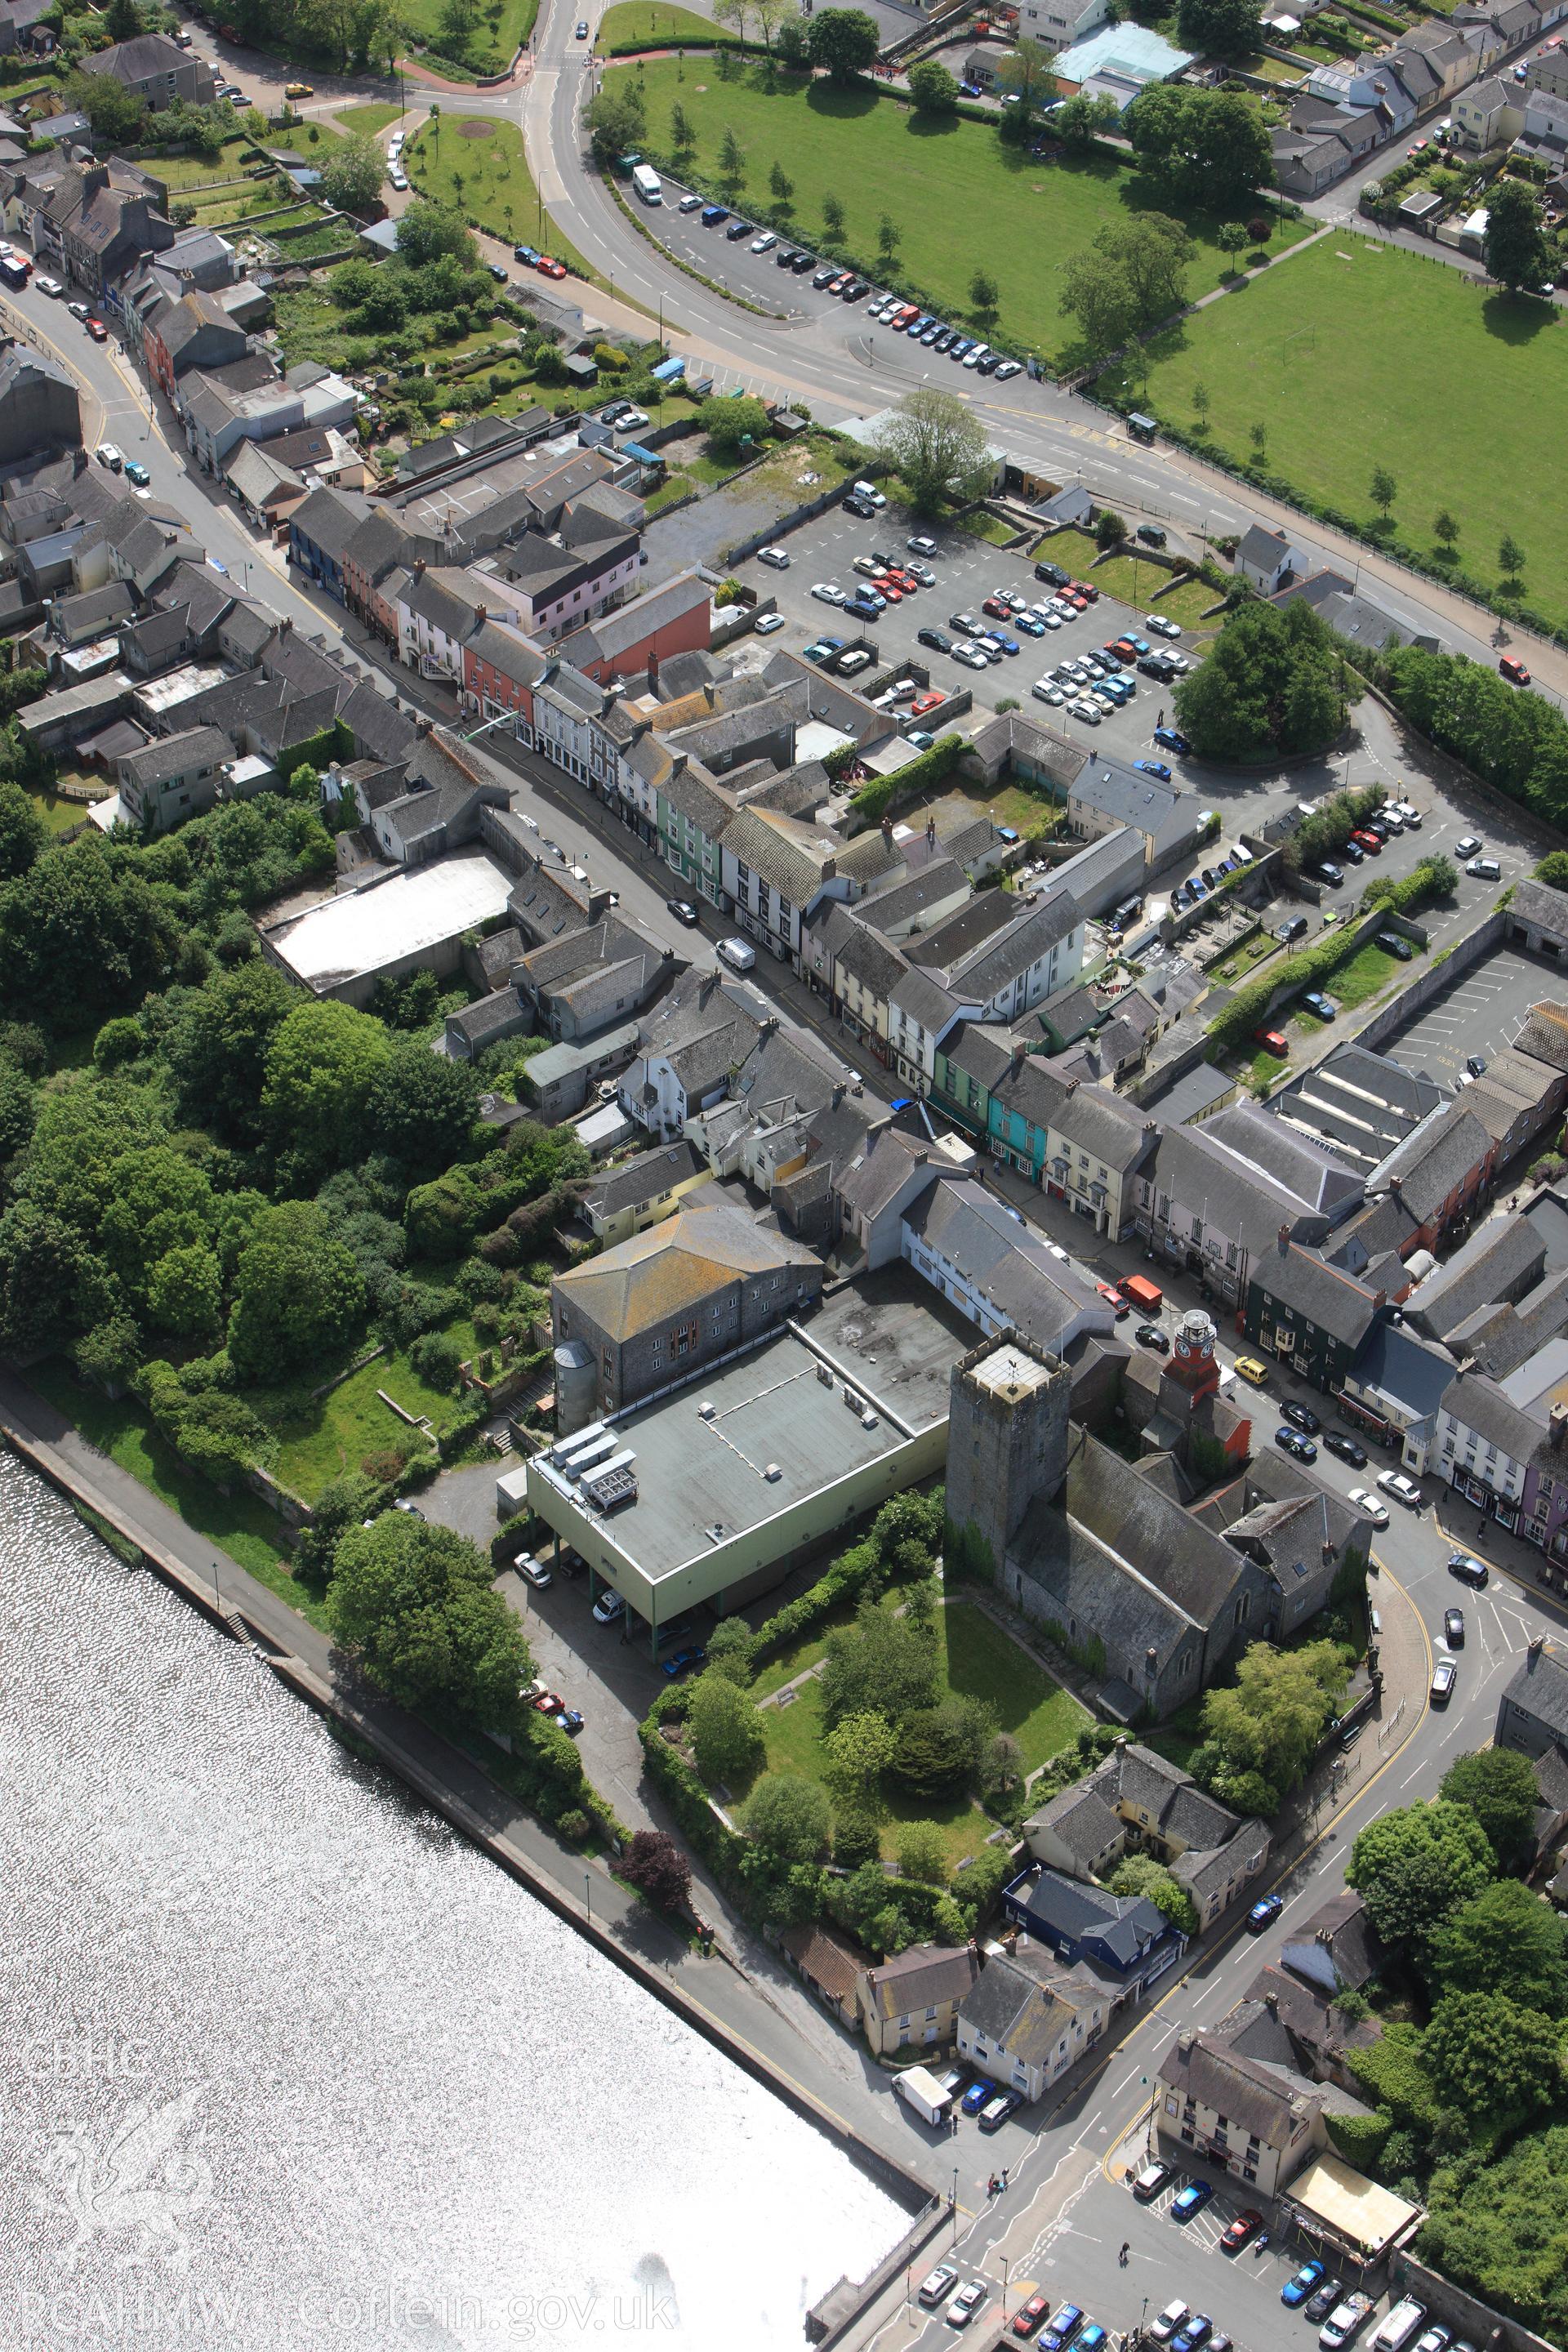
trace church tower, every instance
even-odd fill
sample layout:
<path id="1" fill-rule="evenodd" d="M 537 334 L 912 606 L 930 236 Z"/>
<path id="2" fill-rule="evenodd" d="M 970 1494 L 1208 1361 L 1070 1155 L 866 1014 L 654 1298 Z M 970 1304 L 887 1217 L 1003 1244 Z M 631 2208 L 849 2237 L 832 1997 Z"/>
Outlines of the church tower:
<path id="1" fill-rule="evenodd" d="M 1055 1502 L 1067 1475 L 1071 1374 L 1058 1358 L 1039 1353 L 1012 1333 L 983 1342 L 955 1365 L 951 1379 L 946 1499 L 948 1516 L 958 1528 L 971 1530 L 988 1548 L 994 1572 L 999 1578 L 1008 1551 L 1033 1502 Z"/>

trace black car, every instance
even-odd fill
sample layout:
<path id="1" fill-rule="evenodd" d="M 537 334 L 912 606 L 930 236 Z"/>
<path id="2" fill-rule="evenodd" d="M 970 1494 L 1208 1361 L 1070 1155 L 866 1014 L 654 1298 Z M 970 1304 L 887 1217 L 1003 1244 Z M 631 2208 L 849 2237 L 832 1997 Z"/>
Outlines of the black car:
<path id="1" fill-rule="evenodd" d="M 1070 574 L 1054 562 L 1047 561 L 1036 562 L 1034 571 L 1037 581 L 1058 587 L 1068 585 Z"/>
<path id="2" fill-rule="evenodd" d="M 1311 1439 L 1289 1427 L 1279 1427 L 1274 1433 L 1274 1442 L 1279 1447 L 1300 1461 L 1311 1463 L 1317 1458 L 1317 1446 Z"/>
<path id="3" fill-rule="evenodd" d="M 861 519 L 873 519 L 878 509 L 868 501 L 852 494 L 843 499 L 843 510 Z"/>
<path id="4" fill-rule="evenodd" d="M 795 274 L 805 274 L 814 270 L 816 267 L 815 257 L 808 251 L 803 250 L 794 257 L 791 266 Z"/>
<path id="5" fill-rule="evenodd" d="M 1317 2289 L 1302 2307 L 1302 2315 L 1312 2324 L 1321 2324 L 1333 2308 L 1343 2294 L 1343 2288 L 1336 2279 L 1329 2278 Z"/>
<path id="6" fill-rule="evenodd" d="M 1298 1429 L 1310 1435 L 1316 1435 L 1321 1431 L 1321 1425 L 1319 1416 L 1309 1406 L 1288 1399 L 1279 1406 L 1281 1416 Z"/>
<path id="7" fill-rule="evenodd" d="M 921 645 L 943 655 L 951 653 L 952 641 L 944 631 L 934 627 L 927 626 L 917 631 L 917 642 Z"/>
<path id="8" fill-rule="evenodd" d="M 750 236 L 755 234 L 753 224 L 738 217 L 731 223 L 725 232 L 727 241 L 734 242 Z"/>
<path id="9" fill-rule="evenodd" d="M 1155 1351 L 1163 1354 L 1169 1351 L 1170 1341 L 1165 1332 L 1157 1326 L 1146 1324 L 1137 1327 L 1135 1335 L 1139 1342 Z"/>
<path id="10" fill-rule="evenodd" d="M 1367 1467 L 1369 1457 L 1366 1452 L 1352 1437 L 1342 1432 L 1337 1430 L 1327 1433 L 1322 1441 L 1326 1449 L 1354 1468 Z"/>
<path id="11" fill-rule="evenodd" d="M 1482 1589 L 1489 1582 L 1489 1571 L 1486 1563 L 1467 1553 L 1457 1551 L 1449 1555 L 1447 1565 L 1449 1572 L 1477 1590 Z"/>
<path id="12" fill-rule="evenodd" d="M 678 898 L 666 900 L 667 910 L 686 927 L 698 927 L 700 919 L 696 908 L 689 901 Z"/>
<path id="13" fill-rule="evenodd" d="M 798 250 L 781 245 L 775 256 L 775 266 L 781 268 L 793 268 L 799 257 Z"/>
<path id="14" fill-rule="evenodd" d="M 1450 1648 L 1464 1646 L 1466 1628 L 1463 1611 L 1457 1607 L 1451 1607 L 1445 1610 L 1443 1622 L 1444 1637 Z"/>

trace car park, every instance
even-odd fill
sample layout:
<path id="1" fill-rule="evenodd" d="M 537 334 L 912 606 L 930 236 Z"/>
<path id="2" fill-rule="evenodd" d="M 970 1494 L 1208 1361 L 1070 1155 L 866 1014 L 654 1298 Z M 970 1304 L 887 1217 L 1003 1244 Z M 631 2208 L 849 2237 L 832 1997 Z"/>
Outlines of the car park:
<path id="1" fill-rule="evenodd" d="M 1471 835 L 1465 835 L 1455 844 L 1455 855 L 1461 858 L 1468 858 L 1480 850 L 1483 845 L 1479 838 Z"/>
<path id="2" fill-rule="evenodd" d="M 1500 866 L 1498 861 L 1489 857 L 1479 856 L 1468 861 L 1466 867 L 1466 873 L 1473 878 L 1493 881 L 1500 879 Z"/>
<path id="3" fill-rule="evenodd" d="M 1289 2308 L 1299 2307 L 1321 2283 L 1325 2274 L 1325 2263 L 1314 2257 L 1304 2263 L 1280 2290 L 1280 2300 Z"/>
<path id="4" fill-rule="evenodd" d="M 757 552 L 757 560 L 772 568 L 782 570 L 789 567 L 791 561 L 788 551 L 782 546 L 774 544 L 761 548 Z"/>
<path id="5" fill-rule="evenodd" d="M 1283 1907 L 1283 1898 L 1277 1894 L 1271 1894 L 1260 1899 L 1250 1907 L 1246 1924 L 1248 1932 L 1255 1935 L 1264 1932 L 1279 1915 Z"/>
<path id="6" fill-rule="evenodd" d="M 773 231 L 763 229 L 752 242 L 750 250 L 757 255 L 772 251 L 778 242 L 776 235 Z"/>
<path id="7" fill-rule="evenodd" d="M 1182 634 L 1182 627 L 1167 615 L 1151 612 L 1146 617 L 1145 625 L 1157 634 L 1170 639 L 1179 638 Z"/>
<path id="8" fill-rule="evenodd" d="M 1304 1463 L 1316 1461 L 1318 1449 L 1314 1442 L 1288 1427 L 1281 1426 L 1274 1433 L 1274 1442 L 1278 1447 Z"/>
<path id="9" fill-rule="evenodd" d="M 1102 715 L 1098 706 L 1084 696 L 1078 696 L 1067 705 L 1069 714 L 1088 724 L 1099 726 Z"/>
<path id="10" fill-rule="evenodd" d="M 726 241 L 738 242 L 749 237 L 753 234 L 754 225 L 740 216 L 730 221 L 725 230 Z"/>
<path id="11" fill-rule="evenodd" d="M 820 602 L 836 607 L 842 606 L 845 601 L 845 592 L 835 583 L 816 583 L 809 592 L 812 597 Z"/>
<path id="12" fill-rule="evenodd" d="M 1358 866 L 1364 861 L 1366 853 L 1353 836 L 1347 839 L 1342 846 L 1341 855 L 1347 858 L 1352 866 Z"/>
<path id="13" fill-rule="evenodd" d="M 1136 2201 L 1142 2203 L 1152 2202 L 1174 2177 L 1173 2166 L 1163 2161 L 1153 2161 L 1144 2167 L 1132 2182 L 1132 2193 Z"/>
<path id="14" fill-rule="evenodd" d="M 1402 1474 L 1390 1469 L 1378 1475 L 1376 1484 L 1380 1490 L 1392 1496 L 1408 1507 L 1420 1508 L 1423 1499 L 1420 1488 L 1415 1483 Z"/>
<path id="15" fill-rule="evenodd" d="M 1483 1589 L 1489 1580 L 1489 1570 L 1486 1563 L 1466 1552 L 1455 1551 L 1449 1555 L 1447 1565 L 1449 1572 L 1476 1590 Z"/>
<path id="16" fill-rule="evenodd" d="M 1387 1508 L 1369 1488 L 1358 1487 L 1350 1490 L 1348 1500 L 1377 1527 L 1385 1528 L 1390 1522 Z"/>
<path id="17" fill-rule="evenodd" d="M 1102 2352 L 1108 2341 L 1107 2331 L 1103 2326 L 1091 2320 L 1083 2327 L 1074 2342 L 1073 2352 Z"/>
<path id="18" fill-rule="evenodd" d="M 1463 1611 L 1456 1606 L 1445 1609 L 1443 1620 L 1444 1637 L 1450 1648 L 1464 1647 L 1466 1632 L 1465 1620 Z"/>
<path id="19" fill-rule="evenodd" d="M 1369 1458 L 1365 1451 L 1356 1440 L 1342 1431 L 1335 1430 L 1326 1433 L 1322 1441 L 1326 1449 L 1355 1468 L 1366 1467 Z"/>
<path id="20" fill-rule="evenodd" d="M 1153 740 L 1181 756 L 1189 754 L 1192 747 L 1188 740 L 1177 730 L 1165 726 L 1158 726 L 1153 731 Z"/>

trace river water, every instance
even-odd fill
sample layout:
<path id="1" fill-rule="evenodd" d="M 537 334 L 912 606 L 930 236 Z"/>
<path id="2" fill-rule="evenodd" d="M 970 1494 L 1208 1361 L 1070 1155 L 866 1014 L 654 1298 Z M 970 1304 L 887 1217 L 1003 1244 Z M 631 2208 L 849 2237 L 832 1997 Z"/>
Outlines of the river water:
<path id="1" fill-rule="evenodd" d="M 0 1454 L 0 2346 L 233 2347 L 235 2352 L 385 2352 L 404 2347 L 479 2352 L 624 2341 L 698 2352 L 801 2346 L 804 2312 L 842 2272 L 859 2276 L 905 2226 L 897 2207 L 827 2143 L 389 1782 L 346 1754 L 312 1713 L 147 1574 L 128 1571 L 27 1469 Z"/>

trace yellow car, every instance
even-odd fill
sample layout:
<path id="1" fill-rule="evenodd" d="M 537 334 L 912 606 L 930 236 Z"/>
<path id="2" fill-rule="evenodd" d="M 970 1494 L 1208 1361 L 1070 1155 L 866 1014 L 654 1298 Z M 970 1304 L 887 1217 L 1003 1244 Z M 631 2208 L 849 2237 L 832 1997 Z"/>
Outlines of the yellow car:
<path id="1" fill-rule="evenodd" d="M 1260 1389 L 1266 1386 L 1268 1376 L 1268 1368 L 1258 1360 L 1248 1357 L 1242 1357 L 1236 1360 L 1235 1368 L 1237 1374 L 1253 1387 Z"/>
<path id="2" fill-rule="evenodd" d="M 309 98 L 314 94 L 313 86 L 301 82 L 292 82 L 286 86 L 285 95 L 290 100 Z"/>

